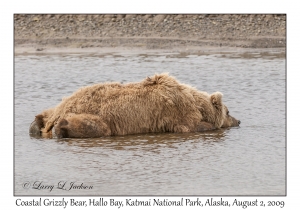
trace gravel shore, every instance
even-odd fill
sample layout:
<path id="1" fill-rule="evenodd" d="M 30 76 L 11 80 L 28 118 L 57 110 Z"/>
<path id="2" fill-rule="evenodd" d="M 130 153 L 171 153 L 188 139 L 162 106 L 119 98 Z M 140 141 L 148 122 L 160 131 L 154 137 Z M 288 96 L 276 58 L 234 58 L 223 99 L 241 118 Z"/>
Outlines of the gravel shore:
<path id="1" fill-rule="evenodd" d="M 14 14 L 14 29 L 15 53 L 34 52 L 46 52 L 55 49 L 79 49 L 88 48 L 93 49 L 116 48 L 131 49 L 135 48 L 153 50 L 151 49 L 178 50 L 182 49 L 198 50 L 208 47 L 221 49 L 230 48 L 280 48 L 285 49 L 286 45 L 286 15 L 282 14 L 278 14 L 274 15 L 270 14 L 265 15 L 259 14 L 242 15 L 238 14 L 233 15 L 227 14 L 218 15 L 192 14 L 160 14 L 156 15 L 148 14 L 141 15 L 135 14 L 116 14 L 97 15 L 91 14 L 87 15 L 79 14 L 74 15 L 50 14 L 43 15 L 39 14 Z"/>

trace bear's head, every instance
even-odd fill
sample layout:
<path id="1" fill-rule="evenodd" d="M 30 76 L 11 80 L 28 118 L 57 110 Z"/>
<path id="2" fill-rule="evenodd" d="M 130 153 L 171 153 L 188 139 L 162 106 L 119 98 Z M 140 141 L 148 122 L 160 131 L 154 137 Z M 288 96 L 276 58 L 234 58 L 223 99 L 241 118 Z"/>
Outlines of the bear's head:
<path id="1" fill-rule="evenodd" d="M 216 92 L 212 94 L 211 93 L 210 98 L 211 102 L 215 110 L 215 117 L 216 127 L 223 127 L 221 128 L 234 127 L 239 126 L 239 125 L 241 122 L 233 117 L 229 115 L 229 112 L 227 107 L 223 104 L 222 100 L 223 94 L 219 92 Z"/>
<path id="2" fill-rule="evenodd" d="M 236 119 L 230 115 L 229 114 L 228 108 L 224 105 L 225 107 L 226 112 L 226 116 L 221 127 L 224 128 L 231 127 L 235 127 L 240 126 L 238 125 L 242 122 L 241 121 Z"/>

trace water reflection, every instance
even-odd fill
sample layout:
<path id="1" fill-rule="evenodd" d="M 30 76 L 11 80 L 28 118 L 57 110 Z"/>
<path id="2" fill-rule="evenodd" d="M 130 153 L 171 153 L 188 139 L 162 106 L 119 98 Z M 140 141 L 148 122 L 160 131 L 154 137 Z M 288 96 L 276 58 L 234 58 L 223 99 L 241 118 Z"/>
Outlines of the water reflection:
<path id="1" fill-rule="evenodd" d="M 65 143 L 70 146 L 89 147 L 102 147 L 114 149 L 119 150 L 133 150 L 145 146 L 153 146 L 158 145 L 163 146 L 172 147 L 183 142 L 189 141 L 190 143 L 197 142 L 202 142 L 206 144 L 213 142 L 220 142 L 225 140 L 226 134 L 226 129 L 220 129 L 220 130 L 198 133 L 170 133 L 148 134 L 136 135 L 116 136 L 96 138 L 80 139 L 74 139 L 70 138 L 64 139 L 57 139 L 56 141 L 59 143 Z"/>

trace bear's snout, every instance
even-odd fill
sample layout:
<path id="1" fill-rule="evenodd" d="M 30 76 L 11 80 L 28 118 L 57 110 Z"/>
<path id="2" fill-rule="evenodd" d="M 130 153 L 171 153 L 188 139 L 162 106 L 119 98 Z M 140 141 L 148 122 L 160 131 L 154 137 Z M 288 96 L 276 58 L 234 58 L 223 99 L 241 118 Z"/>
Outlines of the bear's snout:
<path id="1" fill-rule="evenodd" d="M 228 116 L 224 121 L 222 126 L 220 127 L 225 128 L 232 127 L 236 127 L 240 125 L 241 121 L 236 119 L 233 117 L 229 115 Z"/>
<path id="2" fill-rule="evenodd" d="M 241 121 L 236 119 L 235 118 L 231 116 L 232 121 L 228 127 L 238 127 L 240 125 Z"/>

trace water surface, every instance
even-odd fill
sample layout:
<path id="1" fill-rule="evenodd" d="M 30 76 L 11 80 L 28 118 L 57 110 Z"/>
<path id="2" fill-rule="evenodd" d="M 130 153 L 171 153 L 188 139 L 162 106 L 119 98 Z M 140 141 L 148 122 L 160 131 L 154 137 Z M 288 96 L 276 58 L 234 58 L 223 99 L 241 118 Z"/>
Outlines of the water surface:
<path id="1" fill-rule="evenodd" d="M 15 179 L 14 191 L 15 195 L 285 195 L 286 173 L 285 99 L 286 95 L 285 54 L 274 51 L 259 52 L 197 54 L 179 53 L 132 53 L 88 54 L 16 55 L 15 60 L 15 130 L 14 173 Z M 180 81 L 210 93 L 220 90 L 224 95 L 223 100 L 232 115 L 242 122 L 241 127 L 201 133 L 175 134 L 170 133 L 134 135 L 91 139 L 38 139 L 30 138 L 28 131 L 30 124 L 38 113 L 59 103 L 62 98 L 69 95 L 80 87 L 108 81 L 118 81 L 123 83 L 139 81 L 154 73 L 168 72 Z M 86 186 L 87 189 L 74 189 L 68 190 L 72 182 L 76 185 Z M 58 189 L 57 185 L 64 189 Z"/>

